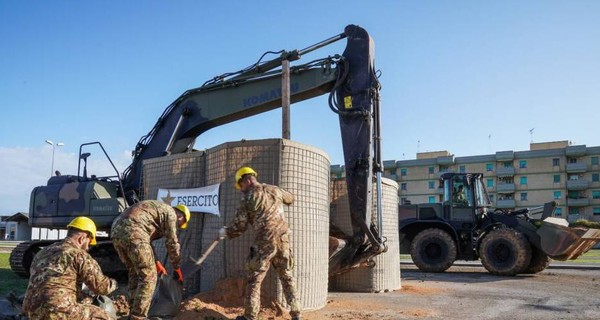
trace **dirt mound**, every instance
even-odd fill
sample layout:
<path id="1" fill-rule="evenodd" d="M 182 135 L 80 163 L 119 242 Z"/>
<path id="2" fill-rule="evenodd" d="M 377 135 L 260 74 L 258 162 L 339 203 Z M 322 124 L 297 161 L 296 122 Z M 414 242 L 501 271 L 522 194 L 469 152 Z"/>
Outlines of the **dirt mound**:
<path id="1" fill-rule="evenodd" d="M 181 311 L 175 318 L 175 320 L 210 319 L 233 319 L 244 312 L 244 296 L 245 280 L 242 278 L 225 278 L 217 281 L 214 289 L 210 291 L 201 293 L 183 302 L 180 309 Z M 266 302 L 264 298 L 261 304 L 261 311 L 259 315 L 262 319 L 288 319 L 287 311 L 281 306 L 272 302 Z"/>

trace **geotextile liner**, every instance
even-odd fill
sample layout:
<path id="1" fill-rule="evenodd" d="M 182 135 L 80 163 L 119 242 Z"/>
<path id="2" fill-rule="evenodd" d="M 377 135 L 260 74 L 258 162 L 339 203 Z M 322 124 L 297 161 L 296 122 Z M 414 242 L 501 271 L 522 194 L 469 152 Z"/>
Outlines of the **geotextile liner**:
<path id="1" fill-rule="evenodd" d="M 329 291 L 369 292 L 383 292 L 401 289 L 401 282 L 399 252 L 398 205 L 398 184 L 394 181 L 386 178 L 382 178 L 382 230 L 381 235 L 385 240 L 387 251 L 374 257 L 375 264 L 374 268 L 358 268 L 342 274 L 329 277 Z M 331 222 L 348 235 L 352 235 L 352 228 L 346 183 L 344 179 L 336 179 L 331 182 Z M 373 184 L 373 207 L 371 213 L 371 220 L 376 226 L 378 221 L 377 214 L 376 184 Z"/>
<path id="2" fill-rule="evenodd" d="M 294 272 L 297 282 L 298 297 L 304 310 L 318 309 L 325 306 L 327 297 L 328 244 L 329 224 L 329 157 L 320 149 L 283 139 L 267 139 L 225 143 L 203 151 L 167 156 L 143 161 L 143 199 L 156 199 L 159 188 L 184 189 L 220 184 L 219 199 L 220 216 L 197 212 L 193 212 L 187 230 L 179 230 L 182 258 L 191 257 L 197 260 L 217 236 L 219 228 L 232 221 L 242 195 L 234 186 L 234 175 L 237 169 L 243 166 L 252 167 L 258 174 L 259 182 L 281 186 L 295 195 L 295 202 L 284 209 L 291 233 L 291 244 L 296 266 Z M 245 261 L 254 238 L 253 232 L 250 227 L 241 237 L 221 241 L 203 263 L 199 271 L 192 275 L 184 275 L 184 298 L 214 289 L 217 281 L 224 278 L 245 278 Z M 271 301 L 287 307 L 279 281 L 274 271 L 271 267 L 262 285 L 263 302 Z M 167 262 L 164 239 L 153 243 L 159 260 Z M 172 272 L 171 263 L 164 263 L 168 270 Z"/>

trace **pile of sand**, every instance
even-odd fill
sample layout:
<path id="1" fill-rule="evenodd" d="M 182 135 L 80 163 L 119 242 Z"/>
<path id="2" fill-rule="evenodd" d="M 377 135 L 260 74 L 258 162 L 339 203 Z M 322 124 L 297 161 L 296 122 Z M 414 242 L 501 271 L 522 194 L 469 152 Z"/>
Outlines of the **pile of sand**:
<path id="1" fill-rule="evenodd" d="M 242 278 L 225 278 L 217 281 L 214 289 L 210 291 L 201 293 L 183 302 L 180 308 L 180 313 L 173 319 L 178 320 L 207 319 L 234 319 L 238 316 L 243 314 L 244 310 L 244 298 L 245 280 Z M 289 319 L 288 312 L 281 306 L 274 303 L 267 303 L 263 299 L 259 316 L 263 319 Z"/>

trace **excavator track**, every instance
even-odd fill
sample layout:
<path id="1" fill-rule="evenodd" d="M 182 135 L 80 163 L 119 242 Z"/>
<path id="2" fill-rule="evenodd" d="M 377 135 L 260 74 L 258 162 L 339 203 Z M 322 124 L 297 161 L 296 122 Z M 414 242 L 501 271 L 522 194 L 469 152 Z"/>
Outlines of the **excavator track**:
<path id="1" fill-rule="evenodd" d="M 10 263 L 11 269 L 14 273 L 23 278 L 29 278 L 30 274 L 29 270 L 34 257 L 36 253 L 40 251 L 42 248 L 55 242 L 56 241 L 26 241 L 28 242 L 23 242 L 18 245 L 12 250 L 9 261 Z"/>
<path id="2" fill-rule="evenodd" d="M 42 241 L 31 241 L 23 242 L 16 246 L 11 253 L 10 258 L 10 263 L 11 269 L 14 273 L 23 278 L 29 278 L 30 274 L 30 268 L 35 255 L 42 249 L 60 240 L 44 240 Z M 93 246 L 90 250 L 90 254 L 98 263 L 103 271 L 106 275 L 116 277 L 120 279 L 126 276 L 126 269 L 120 260 L 115 250 L 110 241 L 99 241 L 97 246 Z"/>

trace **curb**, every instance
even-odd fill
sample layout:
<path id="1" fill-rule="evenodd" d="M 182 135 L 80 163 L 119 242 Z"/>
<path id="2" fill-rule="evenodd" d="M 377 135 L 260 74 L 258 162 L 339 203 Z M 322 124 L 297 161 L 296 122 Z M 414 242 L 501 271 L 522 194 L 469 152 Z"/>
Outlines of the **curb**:
<path id="1" fill-rule="evenodd" d="M 600 264 L 574 264 L 555 262 L 551 262 L 549 266 L 545 269 L 565 269 L 586 270 L 600 270 Z M 468 267 L 479 267 L 484 268 L 480 261 L 458 261 L 451 266 Z M 410 260 L 401 260 L 399 265 L 410 265 L 414 266 L 414 263 Z"/>

